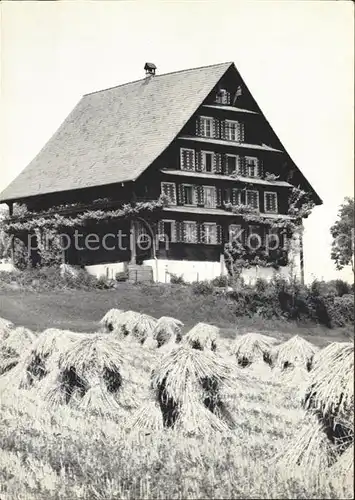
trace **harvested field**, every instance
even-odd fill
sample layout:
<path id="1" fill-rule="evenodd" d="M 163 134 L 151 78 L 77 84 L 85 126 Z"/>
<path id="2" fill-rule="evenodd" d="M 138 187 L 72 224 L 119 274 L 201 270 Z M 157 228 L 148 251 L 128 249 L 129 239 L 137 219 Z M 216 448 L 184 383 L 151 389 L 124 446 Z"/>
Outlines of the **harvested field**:
<path id="1" fill-rule="evenodd" d="M 47 500 L 59 498 L 175 499 L 234 498 L 352 498 L 353 459 L 349 449 L 330 439 L 326 427 L 329 412 L 333 419 L 350 422 L 353 417 L 347 410 L 352 400 L 350 369 L 351 343 L 343 343 L 320 350 L 300 337 L 287 342 L 288 336 L 255 334 L 239 335 L 235 341 L 222 336 L 223 329 L 204 321 L 183 327 L 178 315 L 165 318 L 153 311 L 136 309 L 128 317 L 135 320 L 120 322 L 126 311 L 121 303 L 113 308 L 109 303 L 92 324 L 91 333 L 77 333 L 74 324 L 70 330 L 45 328 L 18 357 L 16 365 L 0 376 L 1 421 L 0 426 L 0 497 L 6 499 L 19 498 Z M 292 371 L 301 370 L 307 374 L 303 403 L 299 387 L 281 373 L 285 361 L 294 364 Z M 269 350 L 278 354 L 273 358 L 274 368 L 265 363 L 264 356 Z M 324 372 L 333 374 L 331 392 Z M 128 333 L 118 331 L 123 323 Z M 238 361 L 248 359 L 248 366 Z"/>

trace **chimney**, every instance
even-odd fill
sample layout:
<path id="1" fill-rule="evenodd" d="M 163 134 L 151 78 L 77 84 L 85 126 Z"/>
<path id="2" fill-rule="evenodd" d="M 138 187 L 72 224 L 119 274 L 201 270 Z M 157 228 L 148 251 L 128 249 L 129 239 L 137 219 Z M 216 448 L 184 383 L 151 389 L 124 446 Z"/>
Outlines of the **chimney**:
<path id="1" fill-rule="evenodd" d="M 147 62 L 146 61 L 144 68 L 145 72 L 147 76 L 154 76 L 156 71 L 156 67 L 155 64 Z"/>

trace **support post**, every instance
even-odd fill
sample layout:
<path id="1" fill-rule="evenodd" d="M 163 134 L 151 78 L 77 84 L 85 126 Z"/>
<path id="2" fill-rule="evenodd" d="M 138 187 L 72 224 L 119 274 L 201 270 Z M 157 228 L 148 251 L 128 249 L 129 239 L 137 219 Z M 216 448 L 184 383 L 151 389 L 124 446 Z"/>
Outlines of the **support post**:
<path id="1" fill-rule="evenodd" d="M 130 245 L 131 255 L 130 264 L 135 265 L 136 263 L 136 226 L 135 221 L 131 218 L 130 225 Z"/>

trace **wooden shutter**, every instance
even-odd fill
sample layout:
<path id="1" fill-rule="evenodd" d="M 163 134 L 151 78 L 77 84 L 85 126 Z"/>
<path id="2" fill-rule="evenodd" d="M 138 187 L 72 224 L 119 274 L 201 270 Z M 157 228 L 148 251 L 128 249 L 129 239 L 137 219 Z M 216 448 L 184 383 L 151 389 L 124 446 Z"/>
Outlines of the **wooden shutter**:
<path id="1" fill-rule="evenodd" d="M 172 221 L 171 226 L 172 234 L 171 236 L 172 242 L 176 242 L 177 240 L 177 225 L 176 221 Z"/>
<path id="2" fill-rule="evenodd" d="M 182 242 L 183 240 L 183 223 L 180 221 L 176 221 L 175 225 L 176 231 L 176 241 L 178 242 Z"/>
<path id="3" fill-rule="evenodd" d="M 238 136 L 237 138 L 239 142 L 244 142 L 244 128 L 244 123 L 239 122 L 238 131 Z"/>
<path id="4" fill-rule="evenodd" d="M 196 189 L 197 206 L 198 205 L 204 205 L 204 187 L 201 185 L 195 187 Z"/>
<path id="5" fill-rule="evenodd" d="M 239 155 L 237 155 L 237 174 L 239 175 L 243 175 L 242 172 L 243 164 L 242 159 L 242 158 L 244 158 Z"/>
<path id="6" fill-rule="evenodd" d="M 158 220 L 158 231 L 159 241 L 162 241 L 162 236 L 164 233 L 164 223 L 161 219 L 159 222 Z"/>
<path id="7" fill-rule="evenodd" d="M 220 136 L 220 121 L 216 118 L 214 118 L 213 123 L 213 137 L 215 138 L 219 138 Z"/>
<path id="8" fill-rule="evenodd" d="M 195 154 L 195 170 L 199 172 L 203 171 L 202 170 L 202 152 L 200 151 L 196 151 Z"/>
<path id="9" fill-rule="evenodd" d="M 217 229 L 216 227 L 217 235 L 217 244 L 221 244 L 223 239 L 223 237 L 222 226 L 218 224 L 217 225 Z"/>
<path id="10" fill-rule="evenodd" d="M 222 193 L 222 189 L 220 188 L 216 188 L 216 203 L 217 207 L 221 207 L 223 206 Z"/>
<path id="11" fill-rule="evenodd" d="M 179 205 L 183 205 L 185 203 L 184 198 L 184 189 L 183 184 L 179 184 L 178 187 L 178 203 Z"/>
<path id="12" fill-rule="evenodd" d="M 220 174 L 222 170 L 221 167 L 221 154 L 219 153 L 215 153 L 213 161 L 213 172 L 219 174 Z"/>
<path id="13" fill-rule="evenodd" d="M 225 120 L 221 120 L 220 127 L 220 138 L 222 139 L 226 139 L 226 124 Z"/>
<path id="14" fill-rule="evenodd" d="M 247 167 L 246 160 L 244 156 L 241 156 L 239 161 L 240 163 L 240 175 L 246 177 L 247 175 Z"/>
<path id="15" fill-rule="evenodd" d="M 196 119 L 196 134 L 197 136 L 201 136 L 201 117 L 197 116 Z"/>
<path id="16" fill-rule="evenodd" d="M 196 227 L 197 233 L 197 243 L 204 243 L 204 224 L 202 223 L 197 223 L 197 229 Z"/>

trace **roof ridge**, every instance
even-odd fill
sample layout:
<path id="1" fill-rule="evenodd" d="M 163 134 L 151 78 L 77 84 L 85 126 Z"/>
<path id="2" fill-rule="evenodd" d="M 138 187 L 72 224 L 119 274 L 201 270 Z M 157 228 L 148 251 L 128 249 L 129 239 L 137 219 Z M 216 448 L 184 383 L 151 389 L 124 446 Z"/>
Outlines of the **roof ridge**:
<path id="1" fill-rule="evenodd" d="M 191 71 L 201 69 L 220 66 L 230 64 L 228 65 L 234 64 L 233 61 L 227 61 L 225 62 L 224 62 L 202 66 L 184 69 L 178 70 L 156 75 L 154 77 L 155 79 L 161 77 L 179 73 Z M 83 97 L 110 90 L 128 85 L 142 81 L 143 81 L 147 78 L 142 78 L 135 80 L 110 87 L 107 88 L 94 91 L 83 94 Z"/>

